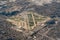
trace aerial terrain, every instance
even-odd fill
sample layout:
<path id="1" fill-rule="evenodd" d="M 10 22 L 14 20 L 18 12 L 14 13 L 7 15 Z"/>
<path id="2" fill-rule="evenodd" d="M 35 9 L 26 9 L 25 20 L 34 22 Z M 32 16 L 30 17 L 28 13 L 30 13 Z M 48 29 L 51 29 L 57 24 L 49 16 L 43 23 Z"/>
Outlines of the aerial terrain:
<path id="1" fill-rule="evenodd" d="M 60 40 L 60 0 L 0 0 L 0 40 Z"/>

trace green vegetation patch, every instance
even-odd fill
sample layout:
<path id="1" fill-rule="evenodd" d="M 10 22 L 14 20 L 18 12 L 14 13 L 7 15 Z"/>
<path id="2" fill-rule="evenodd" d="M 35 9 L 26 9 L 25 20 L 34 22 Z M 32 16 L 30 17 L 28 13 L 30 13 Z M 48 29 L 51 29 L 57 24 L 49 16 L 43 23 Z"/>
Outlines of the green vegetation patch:
<path id="1" fill-rule="evenodd" d="M 38 21 L 39 22 L 40 22 L 45 20 L 46 18 L 47 17 L 36 15 L 35 14 L 33 15 L 34 17 L 36 25 Z"/>
<path id="2" fill-rule="evenodd" d="M 32 19 L 32 14 L 28 14 L 29 26 L 34 26 L 33 17 Z"/>

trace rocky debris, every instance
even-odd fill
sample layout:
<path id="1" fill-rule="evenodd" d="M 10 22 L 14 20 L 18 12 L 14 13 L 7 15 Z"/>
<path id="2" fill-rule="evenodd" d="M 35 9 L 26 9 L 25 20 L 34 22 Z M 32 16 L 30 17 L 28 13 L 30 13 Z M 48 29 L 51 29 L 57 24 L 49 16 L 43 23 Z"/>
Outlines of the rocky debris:
<path id="1" fill-rule="evenodd" d="M 11 29 L 12 26 L 15 26 L 9 22 L 5 20 L 0 19 L 0 40 L 25 40 L 25 35 L 23 33 L 19 32 L 18 32 L 15 30 Z"/>

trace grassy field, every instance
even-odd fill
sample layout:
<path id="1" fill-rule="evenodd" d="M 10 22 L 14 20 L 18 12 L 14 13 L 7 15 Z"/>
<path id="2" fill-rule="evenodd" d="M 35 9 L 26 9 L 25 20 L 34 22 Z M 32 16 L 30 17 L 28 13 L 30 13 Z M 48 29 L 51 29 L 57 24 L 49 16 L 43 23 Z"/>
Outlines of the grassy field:
<path id="1" fill-rule="evenodd" d="M 28 14 L 29 26 L 34 26 L 33 17 L 32 19 L 32 14 Z"/>

